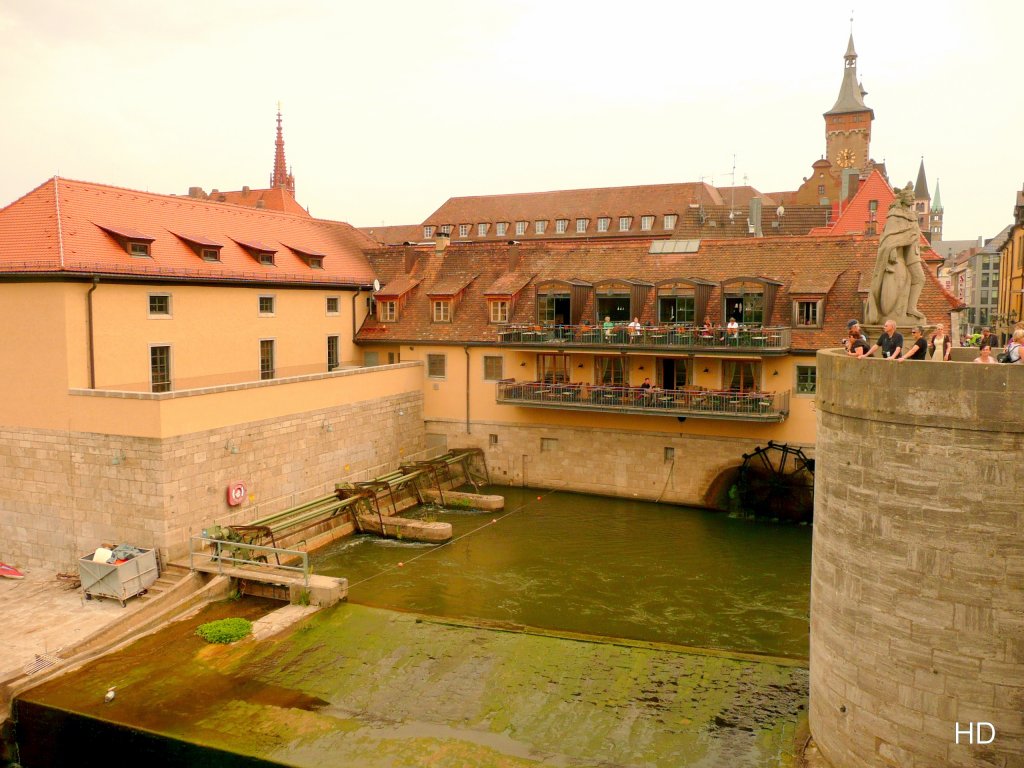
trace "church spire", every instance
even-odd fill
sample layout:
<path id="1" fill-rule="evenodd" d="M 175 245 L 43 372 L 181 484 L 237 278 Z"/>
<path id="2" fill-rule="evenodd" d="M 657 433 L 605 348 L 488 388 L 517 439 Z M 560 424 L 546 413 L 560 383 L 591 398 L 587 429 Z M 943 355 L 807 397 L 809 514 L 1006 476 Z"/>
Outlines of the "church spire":
<path id="1" fill-rule="evenodd" d="M 858 80 L 857 73 L 857 54 L 855 50 L 852 32 L 851 32 L 846 52 L 844 56 L 844 74 L 838 98 L 831 110 L 825 113 L 827 115 L 866 111 L 871 112 L 870 108 L 866 106 L 863 100 L 864 91 L 862 85 Z"/>
<path id="2" fill-rule="evenodd" d="M 935 195 L 933 199 L 931 208 L 933 212 L 942 212 L 942 205 L 941 201 L 939 184 L 939 180 L 937 177 L 936 182 L 936 190 Z"/>
<path id="3" fill-rule="evenodd" d="M 928 188 L 924 164 L 922 156 L 916 183 L 914 184 L 915 200 L 929 200 L 931 199 Z"/>
<path id="4" fill-rule="evenodd" d="M 284 188 L 294 196 L 295 192 L 294 176 L 286 168 L 282 124 L 281 105 L 278 101 L 277 122 L 277 132 L 276 137 L 274 166 L 270 181 L 270 188 Z"/>

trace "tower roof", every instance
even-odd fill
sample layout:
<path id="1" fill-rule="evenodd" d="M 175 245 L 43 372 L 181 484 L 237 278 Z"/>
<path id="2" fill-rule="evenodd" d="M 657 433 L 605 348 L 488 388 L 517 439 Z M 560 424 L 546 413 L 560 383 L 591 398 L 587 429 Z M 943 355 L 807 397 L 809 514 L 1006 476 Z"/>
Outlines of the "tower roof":
<path id="1" fill-rule="evenodd" d="M 865 92 L 858 81 L 856 66 L 857 55 L 854 47 L 853 38 L 851 33 L 846 53 L 844 57 L 845 62 L 843 79 L 837 100 L 834 105 L 825 115 L 850 113 L 867 111 L 873 113 L 871 109 L 864 104 L 863 97 Z"/>
<path id="2" fill-rule="evenodd" d="M 282 117 L 279 103 L 277 114 L 277 124 L 274 166 L 270 181 L 270 188 L 285 188 L 294 195 L 295 188 L 293 175 L 288 172 L 286 164 L 282 126 Z"/>
<path id="3" fill-rule="evenodd" d="M 920 200 L 930 200 L 931 198 L 928 189 L 923 157 L 922 157 L 916 182 L 914 186 L 915 199 Z"/>
<path id="4" fill-rule="evenodd" d="M 931 209 L 936 212 L 942 211 L 942 206 L 940 194 L 939 184 L 939 180 L 937 178 L 936 183 L 936 190 L 935 195 L 933 199 Z"/>

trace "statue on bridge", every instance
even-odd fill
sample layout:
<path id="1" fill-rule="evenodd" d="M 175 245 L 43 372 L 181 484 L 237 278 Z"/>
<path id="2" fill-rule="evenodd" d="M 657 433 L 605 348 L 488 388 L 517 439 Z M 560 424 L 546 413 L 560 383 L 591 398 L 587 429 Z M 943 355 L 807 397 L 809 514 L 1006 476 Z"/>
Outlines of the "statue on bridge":
<path id="1" fill-rule="evenodd" d="M 886 222 L 882 233 L 868 297 L 865 319 L 868 324 L 879 324 L 891 319 L 899 326 L 917 325 L 925 322 L 925 316 L 917 309 L 917 301 L 923 288 L 925 278 L 921 262 L 920 244 L 921 232 L 914 206 L 914 194 L 913 185 L 908 183 L 906 187 L 896 192 L 896 198 L 890 206 Z"/>

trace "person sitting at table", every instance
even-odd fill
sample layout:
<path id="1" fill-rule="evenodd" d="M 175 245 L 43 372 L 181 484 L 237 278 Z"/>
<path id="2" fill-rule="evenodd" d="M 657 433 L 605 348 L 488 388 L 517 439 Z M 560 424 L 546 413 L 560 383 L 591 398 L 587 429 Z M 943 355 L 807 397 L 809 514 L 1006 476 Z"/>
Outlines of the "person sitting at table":
<path id="1" fill-rule="evenodd" d="M 641 389 L 648 390 L 652 389 L 653 387 L 652 383 L 649 377 L 646 377 L 643 382 L 640 386 Z"/>
<path id="2" fill-rule="evenodd" d="M 739 324 L 735 318 L 731 316 L 728 321 L 727 326 L 727 331 L 730 336 L 734 338 L 738 337 L 739 329 Z"/>
<path id="3" fill-rule="evenodd" d="M 638 341 L 642 334 L 642 326 L 639 321 L 638 317 L 634 317 L 627 327 L 629 331 L 631 342 Z"/>
<path id="4" fill-rule="evenodd" d="M 610 341 L 614 328 L 614 324 L 611 320 L 610 316 L 605 316 L 603 324 L 603 328 L 606 341 Z"/>

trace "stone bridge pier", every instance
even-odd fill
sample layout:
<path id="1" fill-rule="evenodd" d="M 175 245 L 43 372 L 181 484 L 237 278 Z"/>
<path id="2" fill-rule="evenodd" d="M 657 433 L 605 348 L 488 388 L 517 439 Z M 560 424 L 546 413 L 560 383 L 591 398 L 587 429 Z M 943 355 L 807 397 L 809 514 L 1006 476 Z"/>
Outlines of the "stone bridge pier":
<path id="1" fill-rule="evenodd" d="M 835 768 L 967 766 L 1013 768 L 1024 766 L 1024 366 L 852 359 L 839 351 L 818 352 L 818 430 L 811 602 L 810 728 L 821 752 Z"/>

